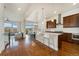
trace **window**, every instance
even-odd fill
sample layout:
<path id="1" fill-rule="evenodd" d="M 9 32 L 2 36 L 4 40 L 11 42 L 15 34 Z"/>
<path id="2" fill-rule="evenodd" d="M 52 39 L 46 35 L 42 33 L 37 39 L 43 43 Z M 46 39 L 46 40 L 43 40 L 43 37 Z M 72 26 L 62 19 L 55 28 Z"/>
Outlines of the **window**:
<path id="1" fill-rule="evenodd" d="M 4 27 L 8 27 L 17 28 L 17 24 L 12 22 L 6 22 L 5 24 L 4 22 Z"/>
<path id="2" fill-rule="evenodd" d="M 5 30 L 4 28 L 5 33 L 6 32 L 10 32 L 8 31 L 12 32 L 10 33 L 17 32 L 17 24 L 14 22 L 5 22 L 4 25 Z"/>
<path id="3" fill-rule="evenodd" d="M 25 28 L 33 28 L 35 26 L 30 25 L 26 25 Z"/>
<path id="4" fill-rule="evenodd" d="M 16 23 L 12 23 L 12 27 L 15 28 L 17 28 L 17 24 Z"/>
<path id="5" fill-rule="evenodd" d="M 12 24 L 10 23 L 4 23 L 4 27 L 12 27 Z"/>
<path id="6" fill-rule="evenodd" d="M 27 24 L 26 22 L 25 28 L 34 28 L 34 24 L 36 24 L 32 22 L 28 22 Z"/>

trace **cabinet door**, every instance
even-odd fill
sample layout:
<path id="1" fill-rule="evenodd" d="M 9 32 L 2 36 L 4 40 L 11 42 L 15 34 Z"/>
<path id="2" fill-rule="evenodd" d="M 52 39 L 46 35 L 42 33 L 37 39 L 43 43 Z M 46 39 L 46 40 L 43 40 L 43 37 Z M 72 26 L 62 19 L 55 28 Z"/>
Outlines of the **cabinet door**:
<path id="1" fill-rule="evenodd" d="M 54 43 L 53 39 L 50 39 L 49 42 L 49 47 L 54 48 Z"/>
<path id="2" fill-rule="evenodd" d="M 49 41 L 48 40 L 50 39 L 44 39 L 44 44 L 48 46 L 49 45 Z"/>
<path id="3" fill-rule="evenodd" d="M 64 28 L 75 27 L 79 27 L 79 14 L 75 14 L 75 15 L 68 16 L 63 18 L 63 26 Z"/>
<path id="4" fill-rule="evenodd" d="M 74 27 L 78 25 L 76 25 L 76 19 L 77 21 L 76 16 L 78 15 L 71 15 L 73 16 L 69 16 L 71 17 L 70 22 L 70 27 Z"/>
<path id="5" fill-rule="evenodd" d="M 63 18 L 64 22 L 63 20 L 64 27 L 70 27 L 71 25 L 71 21 L 72 17 L 70 16 L 66 17 Z"/>
<path id="6" fill-rule="evenodd" d="M 78 28 L 79 26 L 79 14 L 77 14 L 76 17 L 77 21 L 76 19 L 76 24 Z"/>
<path id="7" fill-rule="evenodd" d="M 56 20 L 52 21 L 54 22 L 50 21 L 47 21 L 46 26 L 48 28 L 56 28 Z"/>

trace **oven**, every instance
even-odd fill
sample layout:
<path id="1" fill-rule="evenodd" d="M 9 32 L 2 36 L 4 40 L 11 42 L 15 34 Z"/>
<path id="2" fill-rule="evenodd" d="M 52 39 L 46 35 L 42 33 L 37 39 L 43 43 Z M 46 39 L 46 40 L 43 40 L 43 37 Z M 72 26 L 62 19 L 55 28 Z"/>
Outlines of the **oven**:
<path id="1" fill-rule="evenodd" d="M 75 40 L 79 40 L 79 33 L 76 33 L 72 34 L 72 39 Z"/>

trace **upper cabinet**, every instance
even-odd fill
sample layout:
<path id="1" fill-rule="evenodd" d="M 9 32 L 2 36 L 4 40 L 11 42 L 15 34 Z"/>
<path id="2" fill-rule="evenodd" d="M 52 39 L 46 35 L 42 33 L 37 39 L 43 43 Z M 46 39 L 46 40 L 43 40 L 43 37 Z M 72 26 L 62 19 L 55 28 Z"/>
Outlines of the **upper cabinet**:
<path id="1" fill-rule="evenodd" d="M 56 20 L 52 21 L 54 22 L 50 21 L 47 21 L 46 24 L 46 28 L 56 28 Z"/>
<path id="2" fill-rule="evenodd" d="M 66 28 L 75 27 L 79 27 L 79 14 L 73 14 L 75 15 L 71 15 L 69 16 L 63 17 L 63 27 Z"/>

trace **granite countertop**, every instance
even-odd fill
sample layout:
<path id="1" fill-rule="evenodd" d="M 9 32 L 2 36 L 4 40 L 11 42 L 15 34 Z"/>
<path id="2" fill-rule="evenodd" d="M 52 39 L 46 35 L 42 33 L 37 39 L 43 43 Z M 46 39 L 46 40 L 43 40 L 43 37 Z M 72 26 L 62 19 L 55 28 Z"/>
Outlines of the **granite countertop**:
<path id="1" fill-rule="evenodd" d="M 44 32 L 55 33 L 64 33 L 61 31 L 46 31 Z"/>

